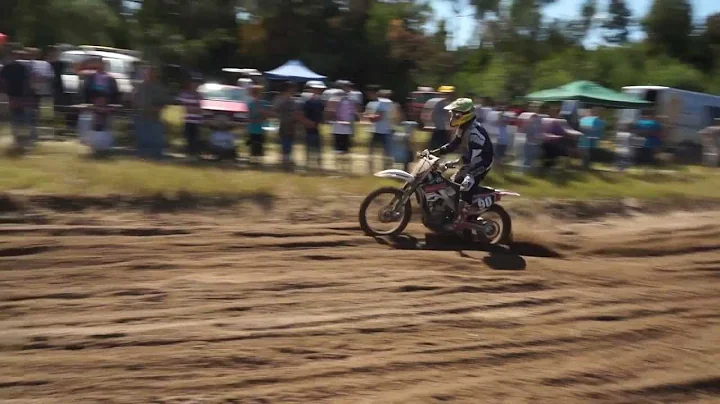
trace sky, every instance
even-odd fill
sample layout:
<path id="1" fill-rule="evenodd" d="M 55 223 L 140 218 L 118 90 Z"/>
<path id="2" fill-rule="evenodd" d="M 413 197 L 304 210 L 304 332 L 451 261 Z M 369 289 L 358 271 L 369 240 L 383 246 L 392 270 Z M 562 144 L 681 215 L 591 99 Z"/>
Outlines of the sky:
<path id="1" fill-rule="evenodd" d="M 448 23 L 448 30 L 453 34 L 452 47 L 466 45 L 474 35 L 475 27 L 475 21 L 472 8 L 467 6 L 462 9 L 459 18 L 445 0 L 430 0 L 437 17 L 446 19 Z M 559 0 L 543 9 L 544 14 L 547 19 L 567 19 L 578 18 L 582 0 Z M 694 20 L 702 20 L 708 15 L 720 11 L 720 0 L 691 0 Z M 626 0 L 627 4 L 635 18 L 639 18 L 645 15 L 652 4 L 653 0 Z M 585 46 L 594 47 L 602 42 L 599 32 L 595 31 L 589 34 Z M 598 8 L 600 13 L 606 12 L 608 0 L 598 0 Z M 635 33 L 630 37 L 634 39 L 642 39 L 642 33 Z M 467 4 L 468 0 L 462 0 Z"/>

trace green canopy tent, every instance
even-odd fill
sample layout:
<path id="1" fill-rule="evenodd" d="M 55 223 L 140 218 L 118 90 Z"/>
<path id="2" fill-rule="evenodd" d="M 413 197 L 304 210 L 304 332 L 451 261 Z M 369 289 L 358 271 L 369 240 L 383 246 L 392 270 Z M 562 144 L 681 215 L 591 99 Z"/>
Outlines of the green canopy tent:
<path id="1" fill-rule="evenodd" d="M 651 105 L 651 103 L 640 99 L 636 97 L 609 89 L 589 81 L 577 81 L 552 89 L 543 90 L 529 94 L 525 98 L 530 101 L 556 102 L 567 101 L 578 101 L 586 104 L 619 109 L 632 109 L 639 108 Z"/>

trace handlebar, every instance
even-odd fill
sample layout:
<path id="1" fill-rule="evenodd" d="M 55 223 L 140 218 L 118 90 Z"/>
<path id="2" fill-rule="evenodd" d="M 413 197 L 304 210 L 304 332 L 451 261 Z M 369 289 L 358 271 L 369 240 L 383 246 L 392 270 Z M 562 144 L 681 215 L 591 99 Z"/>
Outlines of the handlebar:
<path id="1" fill-rule="evenodd" d="M 426 149 L 421 152 L 416 153 L 418 158 L 426 158 L 431 161 L 432 166 L 440 171 L 441 173 L 444 172 L 449 168 L 439 162 L 441 162 L 441 159 L 437 156 L 434 155 L 430 153 L 430 151 Z"/>

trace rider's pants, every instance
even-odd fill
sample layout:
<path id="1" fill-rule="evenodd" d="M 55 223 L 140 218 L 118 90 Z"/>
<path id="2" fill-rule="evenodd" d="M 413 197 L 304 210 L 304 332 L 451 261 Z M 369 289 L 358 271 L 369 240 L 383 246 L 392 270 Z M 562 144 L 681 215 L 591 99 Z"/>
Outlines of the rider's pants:
<path id="1" fill-rule="evenodd" d="M 474 184 L 469 190 L 461 192 L 460 195 L 461 200 L 462 200 L 468 204 L 472 202 L 473 197 L 481 186 L 480 184 L 491 170 L 491 164 L 487 165 L 489 166 L 484 167 L 483 171 L 482 171 L 474 176 Z M 461 184 L 467 173 L 467 169 L 462 168 L 452 176 L 451 180 L 456 183 Z"/>

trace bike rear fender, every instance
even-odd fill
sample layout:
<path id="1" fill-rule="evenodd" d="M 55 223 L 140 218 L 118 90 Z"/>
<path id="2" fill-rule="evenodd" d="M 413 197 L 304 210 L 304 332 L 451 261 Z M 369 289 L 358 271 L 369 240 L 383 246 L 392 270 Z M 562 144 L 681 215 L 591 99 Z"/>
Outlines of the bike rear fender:
<path id="1" fill-rule="evenodd" d="M 506 196 L 520 196 L 520 194 L 515 192 L 508 191 L 502 190 L 496 190 L 495 193 L 496 202 L 498 202 L 502 200 Z"/>
<path id="2" fill-rule="evenodd" d="M 394 179 L 401 180 L 405 182 L 409 182 L 414 179 L 413 175 L 402 170 L 398 169 L 388 169 L 375 173 L 374 176 L 382 178 L 389 178 Z"/>

